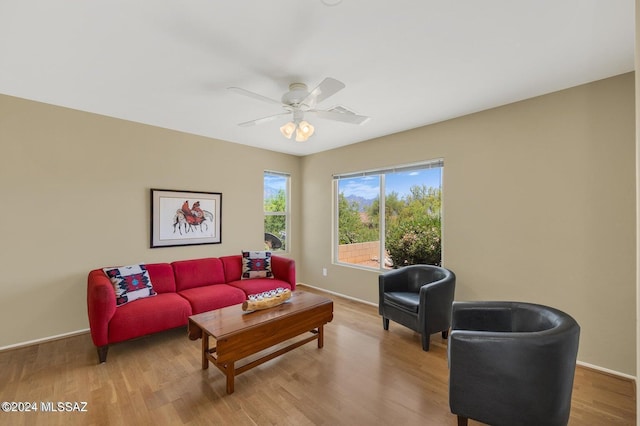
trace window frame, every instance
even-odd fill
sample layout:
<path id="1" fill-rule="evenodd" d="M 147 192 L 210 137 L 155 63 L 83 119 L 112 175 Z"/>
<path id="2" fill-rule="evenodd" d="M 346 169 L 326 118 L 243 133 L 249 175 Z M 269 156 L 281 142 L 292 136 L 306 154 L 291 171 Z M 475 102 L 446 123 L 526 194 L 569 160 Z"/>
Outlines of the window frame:
<path id="1" fill-rule="evenodd" d="M 337 174 L 332 175 L 333 206 L 332 243 L 332 264 L 371 271 L 385 272 L 390 270 L 384 267 L 384 263 L 386 247 L 386 223 L 385 219 L 386 197 L 386 175 L 394 173 L 405 172 L 435 168 L 441 168 L 440 181 L 440 189 L 442 195 L 442 187 L 444 168 L 444 158 L 437 158 L 430 160 L 389 167 Z M 379 176 L 379 192 L 378 197 L 380 210 L 378 215 L 379 219 L 378 227 L 379 231 L 380 250 L 378 254 L 379 266 L 375 267 L 353 263 L 349 263 L 339 260 L 339 198 L 340 194 L 339 185 L 339 180 L 344 179 L 362 177 L 368 176 Z M 441 202 L 440 216 L 442 221 L 443 213 L 443 208 Z"/>
<path id="2" fill-rule="evenodd" d="M 268 216 L 283 216 L 285 219 L 285 238 L 283 242 L 284 246 L 284 250 L 280 249 L 272 250 L 271 251 L 279 253 L 290 253 L 290 243 L 291 239 L 290 234 L 290 225 L 291 217 L 290 213 L 291 199 L 291 174 L 289 173 L 270 170 L 264 170 L 263 173 L 263 233 L 267 232 L 264 226 L 264 222 Z M 265 184 L 267 175 L 282 177 L 286 178 L 285 187 L 285 212 L 274 212 L 265 210 Z"/>

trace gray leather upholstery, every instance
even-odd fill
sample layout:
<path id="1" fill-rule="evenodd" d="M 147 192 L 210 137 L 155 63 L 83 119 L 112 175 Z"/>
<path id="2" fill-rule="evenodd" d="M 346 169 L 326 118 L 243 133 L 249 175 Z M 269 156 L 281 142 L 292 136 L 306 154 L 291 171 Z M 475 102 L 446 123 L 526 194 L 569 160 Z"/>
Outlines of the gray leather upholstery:
<path id="1" fill-rule="evenodd" d="M 456 277 L 454 273 L 448 269 L 432 265 L 410 265 L 379 275 L 379 312 L 383 319 L 383 326 L 386 331 L 389 327 L 389 320 L 399 323 L 421 334 L 423 350 L 428 351 L 430 335 L 442 331 L 443 338 L 447 338 L 449 328 L 451 324 L 451 310 L 454 297 Z"/>
<path id="2" fill-rule="evenodd" d="M 451 411 L 458 416 L 459 424 L 464 425 L 468 417 L 495 426 L 504 425 L 566 425 L 569 419 L 571 399 L 580 331 L 580 327 L 570 315 L 553 308 L 536 304 L 513 302 L 453 302 L 452 325 L 448 346 L 450 374 L 449 393 Z"/>

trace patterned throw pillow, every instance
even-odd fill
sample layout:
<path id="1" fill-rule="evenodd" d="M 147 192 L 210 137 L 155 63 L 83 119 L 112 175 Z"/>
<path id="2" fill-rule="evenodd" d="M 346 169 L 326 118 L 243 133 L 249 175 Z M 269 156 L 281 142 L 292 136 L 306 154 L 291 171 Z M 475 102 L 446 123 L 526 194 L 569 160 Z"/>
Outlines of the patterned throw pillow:
<path id="1" fill-rule="evenodd" d="M 137 299 L 153 296 L 157 294 L 154 290 L 147 270 L 144 264 L 125 266 L 115 268 L 104 268 L 103 270 L 112 282 L 116 295 L 116 305 L 120 306 Z"/>
<path id="2" fill-rule="evenodd" d="M 267 251 L 242 251 L 242 279 L 263 278 L 274 278 L 273 275 L 271 265 L 271 252 Z"/>

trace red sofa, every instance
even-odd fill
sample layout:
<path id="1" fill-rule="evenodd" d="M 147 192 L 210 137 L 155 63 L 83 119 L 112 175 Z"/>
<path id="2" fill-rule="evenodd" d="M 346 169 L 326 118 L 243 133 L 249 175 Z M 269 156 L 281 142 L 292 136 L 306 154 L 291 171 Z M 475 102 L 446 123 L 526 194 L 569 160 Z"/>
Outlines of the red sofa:
<path id="1" fill-rule="evenodd" d="M 156 295 L 132 301 L 123 305 L 117 306 L 113 284 L 101 268 L 89 272 L 87 284 L 87 303 L 91 337 L 97 348 L 99 362 L 105 362 L 109 344 L 115 343 L 158 332 L 186 325 L 189 316 L 203 312 L 241 303 L 250 295 L 281 287 L 294 291 L 296 286 L 294 260 L 278 256 L 271 256 L 272 278 L 241 279 L 242 269 L 242 255 L 234 255 L 217 258 L 206 258 L 145 265 L 152 283 Z"/>

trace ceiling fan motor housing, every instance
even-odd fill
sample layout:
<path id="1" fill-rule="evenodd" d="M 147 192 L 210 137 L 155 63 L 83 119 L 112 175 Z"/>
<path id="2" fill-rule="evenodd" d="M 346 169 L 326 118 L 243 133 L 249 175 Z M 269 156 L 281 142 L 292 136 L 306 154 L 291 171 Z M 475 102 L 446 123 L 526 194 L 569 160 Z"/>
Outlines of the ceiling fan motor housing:
<path id="1" fill-rule="evenodd" d="M 283 95 L 281 100 L 283 104 L 290 105 L 296 107 L 303 107 L 306 109 L 313 108 L 315 105 L 315 97 L 312 96 L 305 100 L 309 95 L 309 93 L 307 85 L 303 83 L 291 83 L 289 86 L 289 91 Z M 302 104 L 303 100 L 306 103 Z"/>

